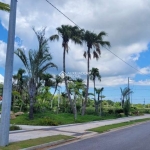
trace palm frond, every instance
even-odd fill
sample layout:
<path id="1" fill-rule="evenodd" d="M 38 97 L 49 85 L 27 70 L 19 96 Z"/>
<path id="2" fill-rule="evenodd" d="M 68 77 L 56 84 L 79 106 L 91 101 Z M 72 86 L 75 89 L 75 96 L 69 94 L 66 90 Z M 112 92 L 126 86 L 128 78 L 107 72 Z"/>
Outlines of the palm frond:
<path id="1" fill-rule="evenodd" d="M 0 10 L 9 12 L 10 10 L 10 5 L 2 2 L 0 2 Z"/>
<path id="2" fill-rule="evenodd" d="M 17 49 L 14 53 L 21 59 L 28 72 L 29 72 L 30 68 L 29 64 L 28 59 L 25 54 L 24 49 Z"/>
<path id="3" fill-rule="evenodd" d="M 93 51 L 93 58 L 96 58 L 97 61 L 99 58 L 99 56 L 96 51 Z"/>
<path id="4" fill-rule="evenodd" d="M 85 51 L 83 55 L 86 59 L 86 56 L 87 52 Z"/>
<path id="5" fill-rule="evenodd" d="M 58 42 L 59 38 L 59 35 L 55 34 L 56 35 L 52 35 L 49 39 L 52 41 L 57 40 Z"/>
<path id="6" fill-rule="evenodd" d="M 103 31 L 101 31 L 98 35 L 98 39 L 102 39 L 104 37 L 102 36 L 107 36 L 107 33 Z"/>

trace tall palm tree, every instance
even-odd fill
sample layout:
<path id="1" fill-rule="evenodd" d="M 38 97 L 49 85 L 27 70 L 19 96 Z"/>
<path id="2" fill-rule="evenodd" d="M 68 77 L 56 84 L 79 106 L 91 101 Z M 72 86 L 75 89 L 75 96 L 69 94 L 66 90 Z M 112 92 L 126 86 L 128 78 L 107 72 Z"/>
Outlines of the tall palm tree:
<path id="1" fill-rule="evenodd" d="M 16 55 L 20 58 L 24 65 L 27 71 L 29 77 L 28 92 L 30 100 L 30 104 L 29 117 L 31 119 L 33 119 L 33 111 L 35 100 L 36 95 L 39 87 L 39 83 L 42 72 L 43 74 L 48 68 L 53 67 L 58 67 L 53 63 L 51 62 L 52 58 L 51 54 L 49 53 L 48 40 L 50 39 L 45 38 L 45 29 L 42 29 L 44 30 L 38 32 L 33 29 L 37 37 L 39 46 L 37 51 L 33 50 L 30 49 L 28 53 L 28 58 L 26 55 L 24 49 L 17 49 L 15 52 Z"/>
<path id="2" fill-rule="evenodd" d="M 10 10 L 10 5 L 8 4 L 6 4 L 2 2 L 0 2 L 0 10 L 9 12 Z"/>
<path id="3" fill-rule="evenodd" d="M 99 71 L 99 69 L 97 68 L 92 68 L 90 71 L 89 77 L 90 75 L 90 80 L 92 80 L 94 84 L 94 100 L 96 100 L 95 95 L 95 81 L 97 77 L 99 81 L 101 81 L 101 77 Z"/>
<path id="4" fill-rule="evenodd" d="M 83 56 L 86 58 L 87 56 L 87 86 L 85 98 L 84 105 L 82 109 L 82 115 L 84 115 L 86 107 L 88 94 L 89 84 L 89 72 L 90 64 L 91 54 L 91 50 L 93 50 L 93 59 L 94 57 L 97 61 L 98 60 L 101 54 L 100 47 L 100 46 L 104 47 L 106 46 L 110 47 L 110 43 L 108 41 L 104 41 L 103 39 L 103 35 L 104 36 L 108 35 L 103 31 L 98 34 L 92 33 L 94 32 L 86 31 L 83 35 L 83 41 L 86 43 L 88 50 L 84 52 Z"/>
<path id="5" fill-rule="evenodd" d="M 52 35 L 50 38 L 51 41 L 58 40 L 59 40 L 59 37 L 63 38 L 62 39 L 63 55 L 63 69 L 65 84 L 69 100 L 72 110 L 73 110 L 73 105 L 70 94 L 68 87 L 68 85 L 66 75 L 66 66 L 65 62 L 66 58 L 66 53 L 68 53 L 69 47 L 68 45 L 69 41 L 70 40 L 74 42 L 76 44 L 82 44 L 81 38 L 82 32 L 84 30 L 78 30 L 80 29 L 76 26 L 73 27 L 69 25 L 63 25 L 60 27 L 56 28 L 56 29 L 58 32 L 58 34 Z"/>

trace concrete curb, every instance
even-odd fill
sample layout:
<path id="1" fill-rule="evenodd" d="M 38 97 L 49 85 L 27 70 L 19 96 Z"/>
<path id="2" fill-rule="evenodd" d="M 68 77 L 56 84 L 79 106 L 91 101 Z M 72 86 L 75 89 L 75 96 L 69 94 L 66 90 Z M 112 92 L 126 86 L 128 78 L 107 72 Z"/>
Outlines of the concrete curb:
<path id="1" fill-rule="evenodd" d="M 78 138 L 71 138 L 73 139 L 64 140 L 60 140 L 47 143 L 43 144 L 30 147 L 22 149 L 19 150 L 37 150 L 43 148 L 54 146 L 68 142 L 76 140 L 78 140 Z"/>

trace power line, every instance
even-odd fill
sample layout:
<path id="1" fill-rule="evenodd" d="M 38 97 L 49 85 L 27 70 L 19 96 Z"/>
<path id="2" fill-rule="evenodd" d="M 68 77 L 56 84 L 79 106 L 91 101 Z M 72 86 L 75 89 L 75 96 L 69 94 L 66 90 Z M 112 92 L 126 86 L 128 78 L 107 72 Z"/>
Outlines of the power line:
<path id="1" fill-rule="evenodd" d="M 79 26 L 72 20 L 61 11 L 55 6 L 50 2 L 47 0 L 46 0 L 48 4 L 49 4 L 59 12 L 65 17 L 69 20 L 79 28 L 81 29 L 80 26 Z M 142 72 L 128 63 L 114 53 L 106 47 L 105 47 L 107 50 L 119 59 L 127 65 L 131 67 L 133 69 L 137 71 L 142 74 L 143 74 Z M 146 74 L 144 75 L 148 76 L 150 75 L 146 75 Z"/>
<path id="2" fill-rule="evenodd" d="M 48 3 L 58 11 L 69 20 L 79 28 L 81 29 L 78 25 L 67 16 L 55 6 L 50 2 L 47 0 L 46 0 L 47 2 Z"/>
<path id="3" fill-rule="evenodd" d="M 141 73 L 142 75 L 143 73 L 142 72 L 128 63 L 118 56 L 106 47 L 105 47 L 107 50 L 119 59 L 124 62 L 124 63 L 132 68 L 137 71 Z M 146 74 L 145 73 L 145 75 L 146 75 Z M 147 74 L 147 76 L 148 76 L 148 75 Z"/>

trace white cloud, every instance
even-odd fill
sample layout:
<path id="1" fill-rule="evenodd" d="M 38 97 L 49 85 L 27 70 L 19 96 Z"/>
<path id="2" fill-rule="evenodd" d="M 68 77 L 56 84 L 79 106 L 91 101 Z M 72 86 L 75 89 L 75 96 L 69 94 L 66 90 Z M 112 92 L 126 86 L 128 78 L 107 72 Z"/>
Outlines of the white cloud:
<path id="1" fill-rule="evenodd" d="M 3 83 L 4 82 L 4 78 L 0 73 L 0 83 Z"/>
<path id="2" fill-rule="evenodd" d="M 150 67 L 145 67 L 140 69 L 140 74 L 144 74 L 147 75 L 145 74 L 150 74 Z"/>
<path id="3" fill-rule="evenodd" d="M 95 2 L 88 0 L 84 1 L 78 0 L 75 1 L 71 0 L 51 0 L 51 2 L 82 28 L 84 28 L 97 33 L 103 30 L 107 32 L 108 36 L 104 39 L 110 41 L 112 46 L 110 50 L 122 59 L 136 68 L 141 72 L 147 74 L 149 73 L 149 67 L 147 66 L 140 68 L 137 64 L 137 60 L 139 60 L 141 53 L 146 51 L 149 40 L 150 31 L 149 26 L 150 23 L 149 18 L 150 8 L 149 10 L 150 2 L 147 0 L 125 0 L 127 1 L 119 0 L 110 0 L 106 2 L 105 0 L 95 1 Z M 55 9 L 45 1 L 36 0 L 36 2 L 29 0 L 23 1 L 19 0 L 17 10 L 16 31 L 16 35 L 20 37 L 23 42 L 23 46 L 27 49 L 37 49 L 37 40 L 33 31 L 32 30 L 33 25 L 37 30 L 43 27 L 47 27 L 46 34 L 48 38 L 51 34 L 56 34 L 57 32 L 55 28 L 64 24 L 73 24 Z M 99 68 L 100 72 L 102 76 L 102 80 L 101 84 L 104 86 L 116 86 L 125 83 L 128 76 L 134 77 L 138 72 L 137 70 L 132 68 L 119 59 L 108 51 L 102 47 L 102 54 L 98 62 L 92 59 L 90 62 L 90 68 L 95 67 Z M 83 55 L 83 51 L 87 50 L 86 45 L 82 46 L 77 46 L 70 42 L 69 44 L 70 50 L 66 57 L 66 71 L 87 71 L 86 66 L 87 62 Z M 62 58 L 63 50 L 61 46 L 61 40 L 58 42 L 50 42 L 50 50 L 53 56 L 53 62 L 58 65 L 59 69 L 58 71 L 52 70 L 57 73 L 62 71 Z M 4 12 L 0 12 L 2 23 L 8 29 L 8 13 Z M 14 70 L 18 70 L 16 69 L 22 65 L 18 66 L 19 59 L 15 56 Z M 1 54 L 5 55 L 4 46 L 6 49 L 6 44 L 3 43 L 0 47 L 3 49 L 0 53 Z M 4 66 L 4 58 L 0 58 L 0 64 Z M 10 3 L 10 0 L 4 0 L 4 2 Z"/>
<path id="4" fill-rule="evenodd" d="M 3 67 L 3 69 L 5 64 L 6 52 L 7 44 L 2 41 L 0 41 L 0 67 Z"/>

